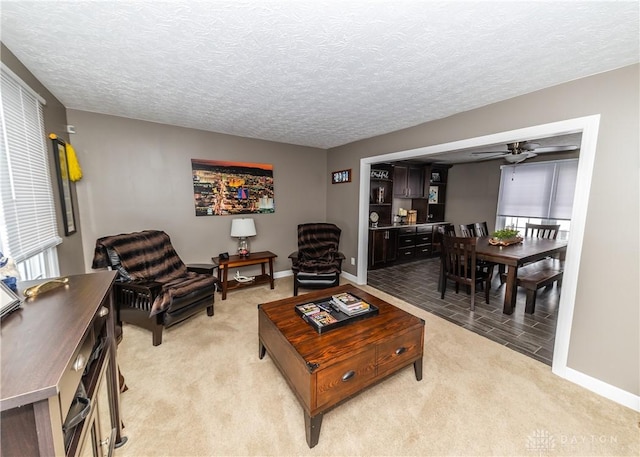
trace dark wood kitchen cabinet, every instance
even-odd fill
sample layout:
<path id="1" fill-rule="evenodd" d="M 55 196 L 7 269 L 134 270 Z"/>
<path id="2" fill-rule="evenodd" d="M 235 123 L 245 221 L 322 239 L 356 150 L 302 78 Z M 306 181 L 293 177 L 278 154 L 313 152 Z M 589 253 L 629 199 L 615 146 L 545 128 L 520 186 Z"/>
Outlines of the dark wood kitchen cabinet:
<path id="1" fill-rule="evenodd" d="M 432 217 L 428 218 L 428 222 L 441 222 L 445 220 L 446 195 L 448 172 L 449 166 L 432 165 L 430 172 L 431 177 L 428 181 L 429 183 L 429 191 L 424 195 L 427 197 L 428 205 L 428 214 Z"/>
<path id="2" fill-rule="evenodd" d="M 394 164 L 394 178 L 393 182 L 394 196 L 400 198 L 420 198 L 424 196 L 424 167 L 420 166 L 398 163 Z"/>
<path id="3" fill-rule="evenodd" d="M 420 198 L 412 199 L 412 209 L 417 210 L 417 223 L 432 223 L 445 221 L 446 198 L 447 184 L 449 165 L 434 164 L 425 167 L 424 198 Z"/>
<path id="4" fill-rule="evenodd" d="M 393 170 L 391 164 L 376 164 L 371 167 L 370 178 L 369 215 L 369 222 L 372 227 L 383 226 L 389 226 L 392 222 L 393 177 Z"/>
<path id="5" fill-rule="evenodd" d="M 422 258 L 427 258 L 433 256 L 432 247 L 432 240 L 434 225 L 429 224 L 425 225 L 410 226 L 399 228 L 398 255 L 397 261 L 409 261 Z"/>
<path id="6" fill-rule="evenodd" d="M 398 246 L 398 228 L 389 228 L 387 229 L 383 229 L 369 230 L 369 269 L 386 266 L 395 261 L 397 256 Z"/>

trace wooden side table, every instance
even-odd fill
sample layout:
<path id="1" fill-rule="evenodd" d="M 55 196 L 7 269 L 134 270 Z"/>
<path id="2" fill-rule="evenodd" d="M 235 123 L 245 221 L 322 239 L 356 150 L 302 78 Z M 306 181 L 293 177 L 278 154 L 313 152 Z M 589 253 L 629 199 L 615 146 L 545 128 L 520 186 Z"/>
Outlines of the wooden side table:
<path id="1" fill-rule="evenodd" d="M 212 261 L 218 268 L 218 278 L 222 285 L 222 300 L 226 300 L 227 291 L 260 284 L 269 283 L 271 289 L 274 289 L 273 264 L 273 260 L 277 255 L 269 251 L 263 251 L 261 252 L 252 252 L 246 257 L 242 257 L 238 255 L 233 255 L 228 258 L 230 259 L 222 260 L 216 257 L 212 257 Z M 230 268 L 240 268 L 254 265 L 261 265 L 261 274 L 254 277 L 254 279 L 248 282 L 239 282 L 234 279 L 228 280 L 228 273 Z M 268 263 L 269 269 L 268 275 L 266 272 L 266 266 Z"/>
<path id="2" fill-rule="evenodd" d="M 212 275 L 214 271 L 218 266 L 213 264 L 197 263 L 192 263 L 190 264 L 186 264 L 188 270 L 197 273 L 203 274 Z"/>

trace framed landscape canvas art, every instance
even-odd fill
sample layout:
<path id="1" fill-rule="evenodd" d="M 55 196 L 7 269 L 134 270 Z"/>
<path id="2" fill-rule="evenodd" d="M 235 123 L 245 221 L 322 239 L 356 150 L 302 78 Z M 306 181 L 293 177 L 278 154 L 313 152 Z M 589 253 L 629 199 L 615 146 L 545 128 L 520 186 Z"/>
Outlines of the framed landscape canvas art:
<path id="1" fill-rule="evenodd" d="M 273 166 L 268 164 L 192 159 L 192 174 L 196 217 L 197 216 L 231 215 L 275 212 L 274 193 Z"/>

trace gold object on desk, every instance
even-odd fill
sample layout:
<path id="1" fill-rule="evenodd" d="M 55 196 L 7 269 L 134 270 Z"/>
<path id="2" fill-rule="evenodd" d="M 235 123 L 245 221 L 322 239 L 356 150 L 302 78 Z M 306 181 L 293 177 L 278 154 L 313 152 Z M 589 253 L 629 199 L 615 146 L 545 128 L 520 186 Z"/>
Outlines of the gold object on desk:
<path id="1" fill-rule="evenodd" d="M 33 298 L 40 294 L 45 292 L 59 287 L 68 284 L 69 280 L 68 278 L 62 278 L 56 279 L 49 280 L 37 285 L 25 289 L 23 293 L 26 298 Z"/>

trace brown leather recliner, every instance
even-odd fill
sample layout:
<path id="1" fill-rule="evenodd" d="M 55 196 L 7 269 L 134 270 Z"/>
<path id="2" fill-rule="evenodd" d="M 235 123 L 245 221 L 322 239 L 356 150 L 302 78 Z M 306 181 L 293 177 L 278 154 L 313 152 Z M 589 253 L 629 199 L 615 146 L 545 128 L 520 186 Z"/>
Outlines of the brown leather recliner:
<path id="1" fill-rule="evenodd" d="M 176 253 L 167 234 L 162 231 L 148 230 L 144 231 L 104 237 L 97 240 L 92 267 L 95 269 L 108 267 L 119 272 L 114 288 L 114 297 L 118 323 L 125 322 L 151 330 L 154 347 L 162 343 L 162 330 L 181 321 L 206 308 L 209 316 L 214 316 L 214 299 L 218 281 L 214 276 L 196 273 L 189 270 Z"/>
<path id="2" fill-rule="evenodd" d="M 344 254 L 338 250 L 341 231 L 334 223 L 307 223 L 298 225 L 298 250 L 289 255 L 292 263 L 292 269 L 294 276 L 294 296 L 298 295 L 298 288 L 319 289 L 338 286 L 340 282 L 341 268 L 342 262 L 345 258 Z"/>

